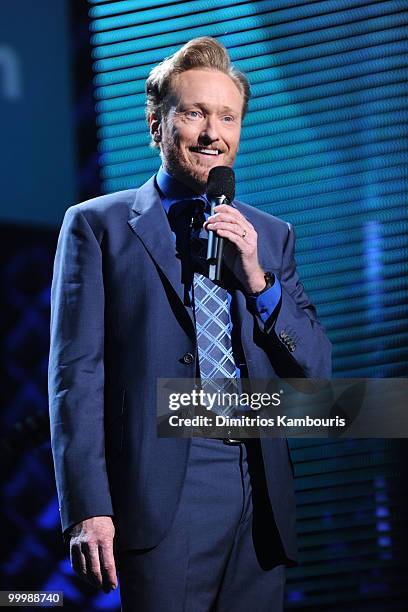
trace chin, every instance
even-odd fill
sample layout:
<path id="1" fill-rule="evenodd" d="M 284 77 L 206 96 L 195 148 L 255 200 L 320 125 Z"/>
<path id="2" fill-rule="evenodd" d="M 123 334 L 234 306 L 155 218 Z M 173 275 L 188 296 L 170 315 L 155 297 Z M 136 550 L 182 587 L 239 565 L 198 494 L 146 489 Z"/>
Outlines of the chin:
<path id="1" fill-rule="evenodd" d="M 191 167 L 188 172 L 191 178 L 193 178 L 198 184 L 206 186 L 208 179 L 209 173 L 212 168 L 222 165 L 221 161 L 220 163 L 214 163 L 199 167 L 195 166 Z"/>
<path id="2" fill-rule="evenodd" d="M 182 167 L 181 172 L 185 181 L 193 184 L 201 189 L 205 189 L 207 183 L 208 177 L 209 172 L 211 168 L 199 169 L 196 167 Z"/>
<path id="3" fill-rule="evenodd" d="M 197 175 L 196 173 L 190 173 L 189 176 L 190 181 L 193 181 L 197 187 L 201 190 L 205 190 L 207 184 L 208 176 L 208 172 L 204 177 L 201 173 L 201 175 Z"/>

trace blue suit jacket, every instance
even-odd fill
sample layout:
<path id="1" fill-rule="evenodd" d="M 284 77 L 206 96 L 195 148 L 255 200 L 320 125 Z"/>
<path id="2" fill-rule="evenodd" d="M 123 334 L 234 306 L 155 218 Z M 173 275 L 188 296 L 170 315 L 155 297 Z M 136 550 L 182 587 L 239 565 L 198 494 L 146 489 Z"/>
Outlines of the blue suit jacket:
<path id="1" fill-rule="evenodd" d="M 185 472 L 190 439 L 156 438 L 156 378 L 194 378 L 196 364 L 184 362 L 183 355 L 196 352 L 195 328 L 189 310 L 183 305 L 184 289 L 181 280 L 181 269 L 168 222 L 152 178 L 140 188 L 107 195 L 70 207 L 65 214 L 56 252 L 51 301 L 51 345 L 49 365 L 49 392 L 52 447 L 63 531 L 86 517 L 113 514 L 117 531 L 116 544 L 121 548 L 146 548 L 156 545 L 166 534 L 176 510 Z M 274 326 L 267 334 L 248 309 L 245 295 L 239 290 L 233 290 L 232 302 L 250 377 L 326 377 L 330 375 L 330 345 L 298 278 L 295 268 L 293 230 L 289 224 L 236 201 L 237 207 L 255 227 L 259 236 L 259 258 L 263 269 L 277 273 L 282 286 L 282 303 Z M 290 457 L 286 440 L 262 439 L 261 443 L 270 500 L 284 549 L 289 560 L 295 558 L 295 508 Z"/>

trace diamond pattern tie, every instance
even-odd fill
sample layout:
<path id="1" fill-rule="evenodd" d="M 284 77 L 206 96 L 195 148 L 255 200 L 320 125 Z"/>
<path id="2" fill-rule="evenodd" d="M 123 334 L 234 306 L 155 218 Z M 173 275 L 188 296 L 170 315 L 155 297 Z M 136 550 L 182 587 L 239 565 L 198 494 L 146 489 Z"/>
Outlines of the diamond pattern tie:
<path id="1" fill-rule="evenodd" d="M 235 363 L 233 358 L 231 340 L 231 329 L 229 317 L 229 310 L 226 290 L 216 285 L 202 274 L 194 273 L 194 305 L 201 378 L 230 378 L 235 376 Z"/>
<path id="2" fill-rule="evenodd" d="M 210 386 L 213 392 L 227 391 L 227 385 L 215 383 L 214 379 L 225 378 L 231 379 L 236 377 L 236 368 L 232 350 L 231 337 L 231 327 L 227 294 L 226 290 L 211 281 L 203 274 L 194 271 L 193 288 L 195 317 L 200 371 L 202 387 Z M 194 218 L 192 231 L 191 252 L 194 268 L 204 272 L 207 241 L 202 238 L 207 235 L 205 230 L 200 231 L 204 217 L 203 213 L 199 211 Z M 228 408 L 221 409 L 215 406 L 213 411 L 224 414 L 229 412 Z"/>

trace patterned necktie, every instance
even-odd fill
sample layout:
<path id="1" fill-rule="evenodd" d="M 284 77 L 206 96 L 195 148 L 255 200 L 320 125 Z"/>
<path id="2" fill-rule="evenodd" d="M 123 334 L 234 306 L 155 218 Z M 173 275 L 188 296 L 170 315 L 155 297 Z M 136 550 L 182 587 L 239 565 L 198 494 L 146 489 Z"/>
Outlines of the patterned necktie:
<path id="1" fill-rule="evenodd" d="M 217 382 L 213 379 L 236 378 L 236 368 L 232 351 L 231 336 L 231 327 L 227 291 L 207 278 L 208 268 L 205 261 L 207 245 L 206 234 L 205 230 L 201 229 L 204 221 L 203 207 L 196 212 L 192 225 L 191 254 L 194 268 L 205 274 L 194 271 L 193 286 L 194 308 L 200 372 L 202 388 L 210 387 L 213 392 L 227 391 L 227 385 L 221 381 Z M 224 414 L 230 411 L 215 406 L 213 411 Z"/>

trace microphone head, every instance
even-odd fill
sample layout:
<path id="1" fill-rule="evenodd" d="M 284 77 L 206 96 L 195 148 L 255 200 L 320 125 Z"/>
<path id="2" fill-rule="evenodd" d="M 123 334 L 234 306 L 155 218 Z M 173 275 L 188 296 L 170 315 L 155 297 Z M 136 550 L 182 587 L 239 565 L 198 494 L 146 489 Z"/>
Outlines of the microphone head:
<path id="1" fill-rule="evenodd" d="M 207 195 L 210 199 L 224 195 L 230 203 L 233 201 L 235 194 L 235 178 L 234 171 L 229 166 L 214 166 L 209 172 L 206 191 Z"/>

